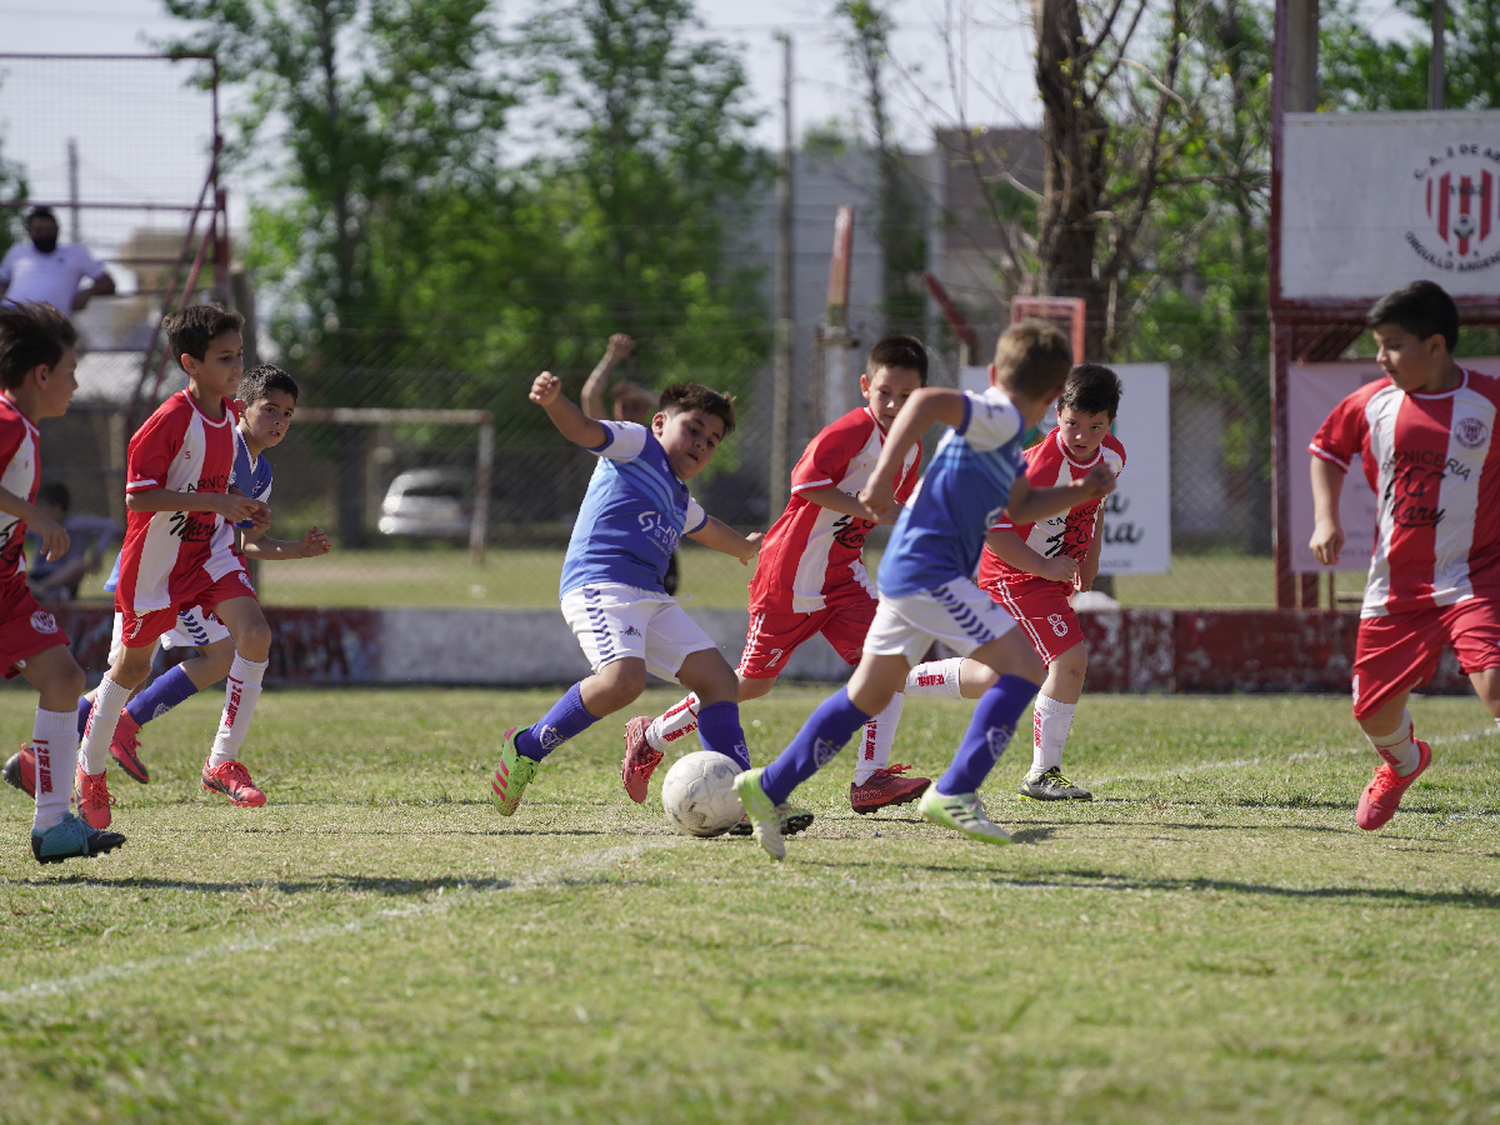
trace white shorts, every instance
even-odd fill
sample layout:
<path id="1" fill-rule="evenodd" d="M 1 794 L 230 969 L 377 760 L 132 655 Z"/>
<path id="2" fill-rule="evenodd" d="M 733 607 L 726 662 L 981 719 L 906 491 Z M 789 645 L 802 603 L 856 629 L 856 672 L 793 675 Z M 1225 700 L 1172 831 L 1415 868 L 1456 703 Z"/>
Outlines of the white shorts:
<path id="1" fill-rule="evenodd" d="M 585 585 L 568 592 L 561 599 L 562 610 L 594 672 L 615 661 L 629 657 L 644 659 L 648 673 L 674 682 L 684 661 L 690 654 L 707 649 L 717 650 L 717 646 L 674 598 L 662 592 L 649 591 L 617 583 Z"/>
<path id="2" fill-rule="evenodd" d="M 201 647 L 231 637 L 229 630 L 216 618 L 196 607 L 179 612 L 176 626 L 160 638 L 162 648 L 190 648 Z M 123 615 L 117 612 L 114 617 L 108 663 L 113 664 L 119 653 L 123 624 Z"/>
<path id="3" fill-rule="evenodd" d="M 933 590 L 902 597 L 881 596 L 863 647 L 863 652 L 878 656 L 903 655 L 913 667 L 921 661 L 934 641 L 941 641 L 964 657 L 1016 627 L 1015 619 L 971 580 L 959 577 Z"/>

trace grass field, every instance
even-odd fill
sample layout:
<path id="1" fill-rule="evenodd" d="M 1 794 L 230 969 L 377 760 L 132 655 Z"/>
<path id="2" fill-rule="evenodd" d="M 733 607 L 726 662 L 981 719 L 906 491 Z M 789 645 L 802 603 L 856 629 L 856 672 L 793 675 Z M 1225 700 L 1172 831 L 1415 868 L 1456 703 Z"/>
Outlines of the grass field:
<path id="1" fill-rule="evenodd" d="M 263 603 L 281 606 L 501 606 L 556 607 L 562 551 L 541 549 L 490 550 L 482 567 L 471 566 L 466 552 L 436 543 L 432 548 L 335 552 L 323 558 L 262 565 L 258 582 Z M 1275 606 L 1275 572 L 1270 557 L 1234 555 L 1177 555 L 1170 575 L 1117 575 L 1116 595 L 1125 606 L 1163 608 L 1271 608 Z M 691 607 L 744 609 L 750 571 L 732 558 L 691 543 L 681 551 L 681 594 L 692 597 Z M 1363 587 L 1362 573 L 1339 576 L 1339 590 L 1356 591 Z M 101 573 L 80 591 L 86 596 L 103 597 Z M 878 569 L 878 554 L 872 552 L 871 566 Z"/>
<path id="2" fill-rule="evenodd" d="M 1500 776 L 1494 727 L 1474 700 L 1426 699 L 1413 707 L 1437 757 L 1395 821 L 1378 835 L 1356 831 L 1351 809 L 1371 766 L 1341 699 L 1309 697 L 1093 697 L 1081 707 L 1069 758 L 1073 778 L 1096 789 L 1094 804 L 1056 809 L 1010 797 L 1026 756 L 1012 748 L 986 791 L 992 812 L 1024 845 L 1003 850 L 959 839 L 901 809 L 864 819 L 849 812 L 843 759 L 798 794 L 819 816 L 777 867 L 748 839 L 690 840 L 671 832 L 656 800 L 634 807 L 618 787 L 619 722 L 605 721 L 553 756 L 514 819 L 498 818 L 486 797 L 498 725 L 535 718 L 550 692 L 269 692 L 244 757 L 271 797 L 264 810 L 234 809 L 200 791 L 195 779 L 220 700 L 206 692 L 146 729 L 149 788 L 115 776 L 116 825 L 131 838 L 115 855 L 38 869 L 26 845 L 31 811 L 17 792 L 0 791 L 0 948 L 0 1122 L 304 1122 L 1484 1122 L 1500 1120 Z M 967 718 L 967 706 L 915 699 L 907 705 L 897 758 L 938 772 Z M 788 687 L 744 709 L 758 761 L 783 744 L 824 692 Z M 0 739 L 12 746 L 28 734 L 30 696 L 8 692 Z M 643 710 L 671 702 L 659 689 Z"/>

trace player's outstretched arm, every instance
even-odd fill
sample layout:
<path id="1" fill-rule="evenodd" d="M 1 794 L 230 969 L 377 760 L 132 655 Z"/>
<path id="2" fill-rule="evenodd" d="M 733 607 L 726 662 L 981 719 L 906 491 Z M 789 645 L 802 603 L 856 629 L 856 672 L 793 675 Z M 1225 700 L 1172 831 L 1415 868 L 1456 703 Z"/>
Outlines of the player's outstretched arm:
<path id="1" fill-rule="evenodd" d="M 42 540 L 42 553 L 48 561 L 56 561 L 67 551 L 70 541 L 69 533 L 61 524 L 19 496 L 4 488 L 0 488 L 0 512 L 18 517 L 25 522 L 29 530 L 36 533 Z"/>
<path id="2" fill-rule="evenodd" d="M 246 531 L 243 542 L 245 556 L 265 561 L 272 561 L 311 558 L 327 554 L 331 549 L 331 544 L 326 535 L 320 528 L 314 526 L 298 541 L 285 541 L 266 538 L 263 530 L 253 529 Z"/>
<path id="3" fill-rule="evenodd" d="M 855 495 L 848 494 L 833 486 L 823 488 L 802 490 L 797 493 L 802 499 L 845 515 L 864 520 L 870 520 L 870 513 Z M 893 524 L 900 513 L 901 505 L 896 504 L 892 516 L 887 520 L 879 521 Z"/>
<path id="4" fill-rule="evenodd" d="M 1311 479 L 1314 507 L 1315 525 L 1310 545 L 1314 555 L 1322 565 L 1334 565 L 1338 563 L 1346 538 L 1340 522 L 1339 505 L 1345 474 L 1344 470 L 1332 462 L 1314 455 L 1311 460 Z"/>
<path id="5" fill-rule="evenodd" d="M 269 526 L 270 516 L 269 506 L 260 501 L 235 493 L 184 492 L 163 488 L 150 488 L 126 493 L 126 506 L 129 511 L 150 513 L 176 511 L 217 513 L 233 524 L 251 520 L 258 526 Z"/>
<path id="6" fill-rule="evenodd" d="M 893 522 L 899 514 L 894 495 L 895 484 L 907 454 L 930 424 L 941 423 L 956 427 L 963 424 L 966 408 L 966 397 L 963 392 L 947 388 L 924 387 L 914 392 L 898 415 L 888 434 L 875 468 L 858 498 L 869 513 L 864 517 L 881 522 Z"/>
<path id="7" fill-rule="evenodd" d="M 1066 511 L 1081 504 L 1104 497 L 1113 491 L 1115 483 L 1114 473 L 1105 464 L 1097 464 L 1085 477 L 1076 479 L 1069 483 L 1052 487 L 1035 489 L 1021 476 L 1013 484 L 1006 510 L 1008 518 L 1015 524 L 1032 523 Z"/>
<path id="8" fill-rule="evenodd" d="M 691 533 L 686 536 L 713 549 L 740 559 L 741 563 L 748 565 L 758 552 L 762 533 L 753 533 L 746 537 L 712 516 L 708 520 L 698 531 Z"/>
<path id="9" fill-rule="evenodd" d="M 576 405 L 561 394 L 561 380 L 549 372 L 544 372 L 536 377 L 529 395 L 530 400 L 542 407 L 562 435 L 574 443 L 590 449 L 597 449 L 605 444 L 609 434 L 599 422 L 589 417 Z"/>
<path id="10" fill-rule="evenodd" d="M 1014 530 L 1003 528 L 990 530 L 985 541 L 992 552 L 1004 562 L 1020 571 L 1054 581 L 1065 582 L 1074 580 L 1078 572 L 1076 561 L 1062 554 L 1052 559 L 1044 556 L 1026 544 Z"/>

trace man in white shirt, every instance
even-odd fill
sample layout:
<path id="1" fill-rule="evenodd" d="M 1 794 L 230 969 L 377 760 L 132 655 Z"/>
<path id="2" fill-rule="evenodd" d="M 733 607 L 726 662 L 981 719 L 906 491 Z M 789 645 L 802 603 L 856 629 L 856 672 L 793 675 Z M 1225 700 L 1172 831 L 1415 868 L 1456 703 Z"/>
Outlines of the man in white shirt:
<path id="1" fill-rule="evenodd" d="M 93 297 L 112 295 L 117 287 L 103 264 L 82 244 L 58 245 L 58 225 L 51 209 L 36 206 L 27 217 L 27 231 L 30 241 L 13 244 L 0 261 L 0 304 L 19 304 L 32 301 L 46 303 L 65 313 L 81 311 Z M 92 287 L 80 290 L 79 282 L 86 277 L 92 280 Z"/>

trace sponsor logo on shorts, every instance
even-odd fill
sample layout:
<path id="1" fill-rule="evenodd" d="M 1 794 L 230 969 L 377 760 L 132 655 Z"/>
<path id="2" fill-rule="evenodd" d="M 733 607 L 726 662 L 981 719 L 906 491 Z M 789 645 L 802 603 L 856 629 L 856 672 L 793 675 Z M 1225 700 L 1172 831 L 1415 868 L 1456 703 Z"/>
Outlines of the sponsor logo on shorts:
<path id="1" fill-rule="evenodd" d="M 632 625 L 627 627 L 623 634 L 625 636 L 634 636 L 638 637 L 643 635 Z"/>
<path id="2" fill-rule="evenodd" d="M 30 623 L 33 630 L 38 633 L 45 634 L 54 634 L 59 630 L 54 616 L 44 611 L 38 610 L 31 615 Z"/>
<path id="3" fill-rule="evenodd" d="M 249 578 L 243 570 L 236 573 L 243 585 L 253 593 L 254 593 L 254 588 Z"/>
<path id="4" fill-rule="evenodd" d="M 1453 432 L 1458 443 L 1468 449 L 1478 448 L 1485 443 L 1489 435 L 1488 427 L 1481 420 L 1474 418 L 1465 418 L 1455 424 Z"/>

